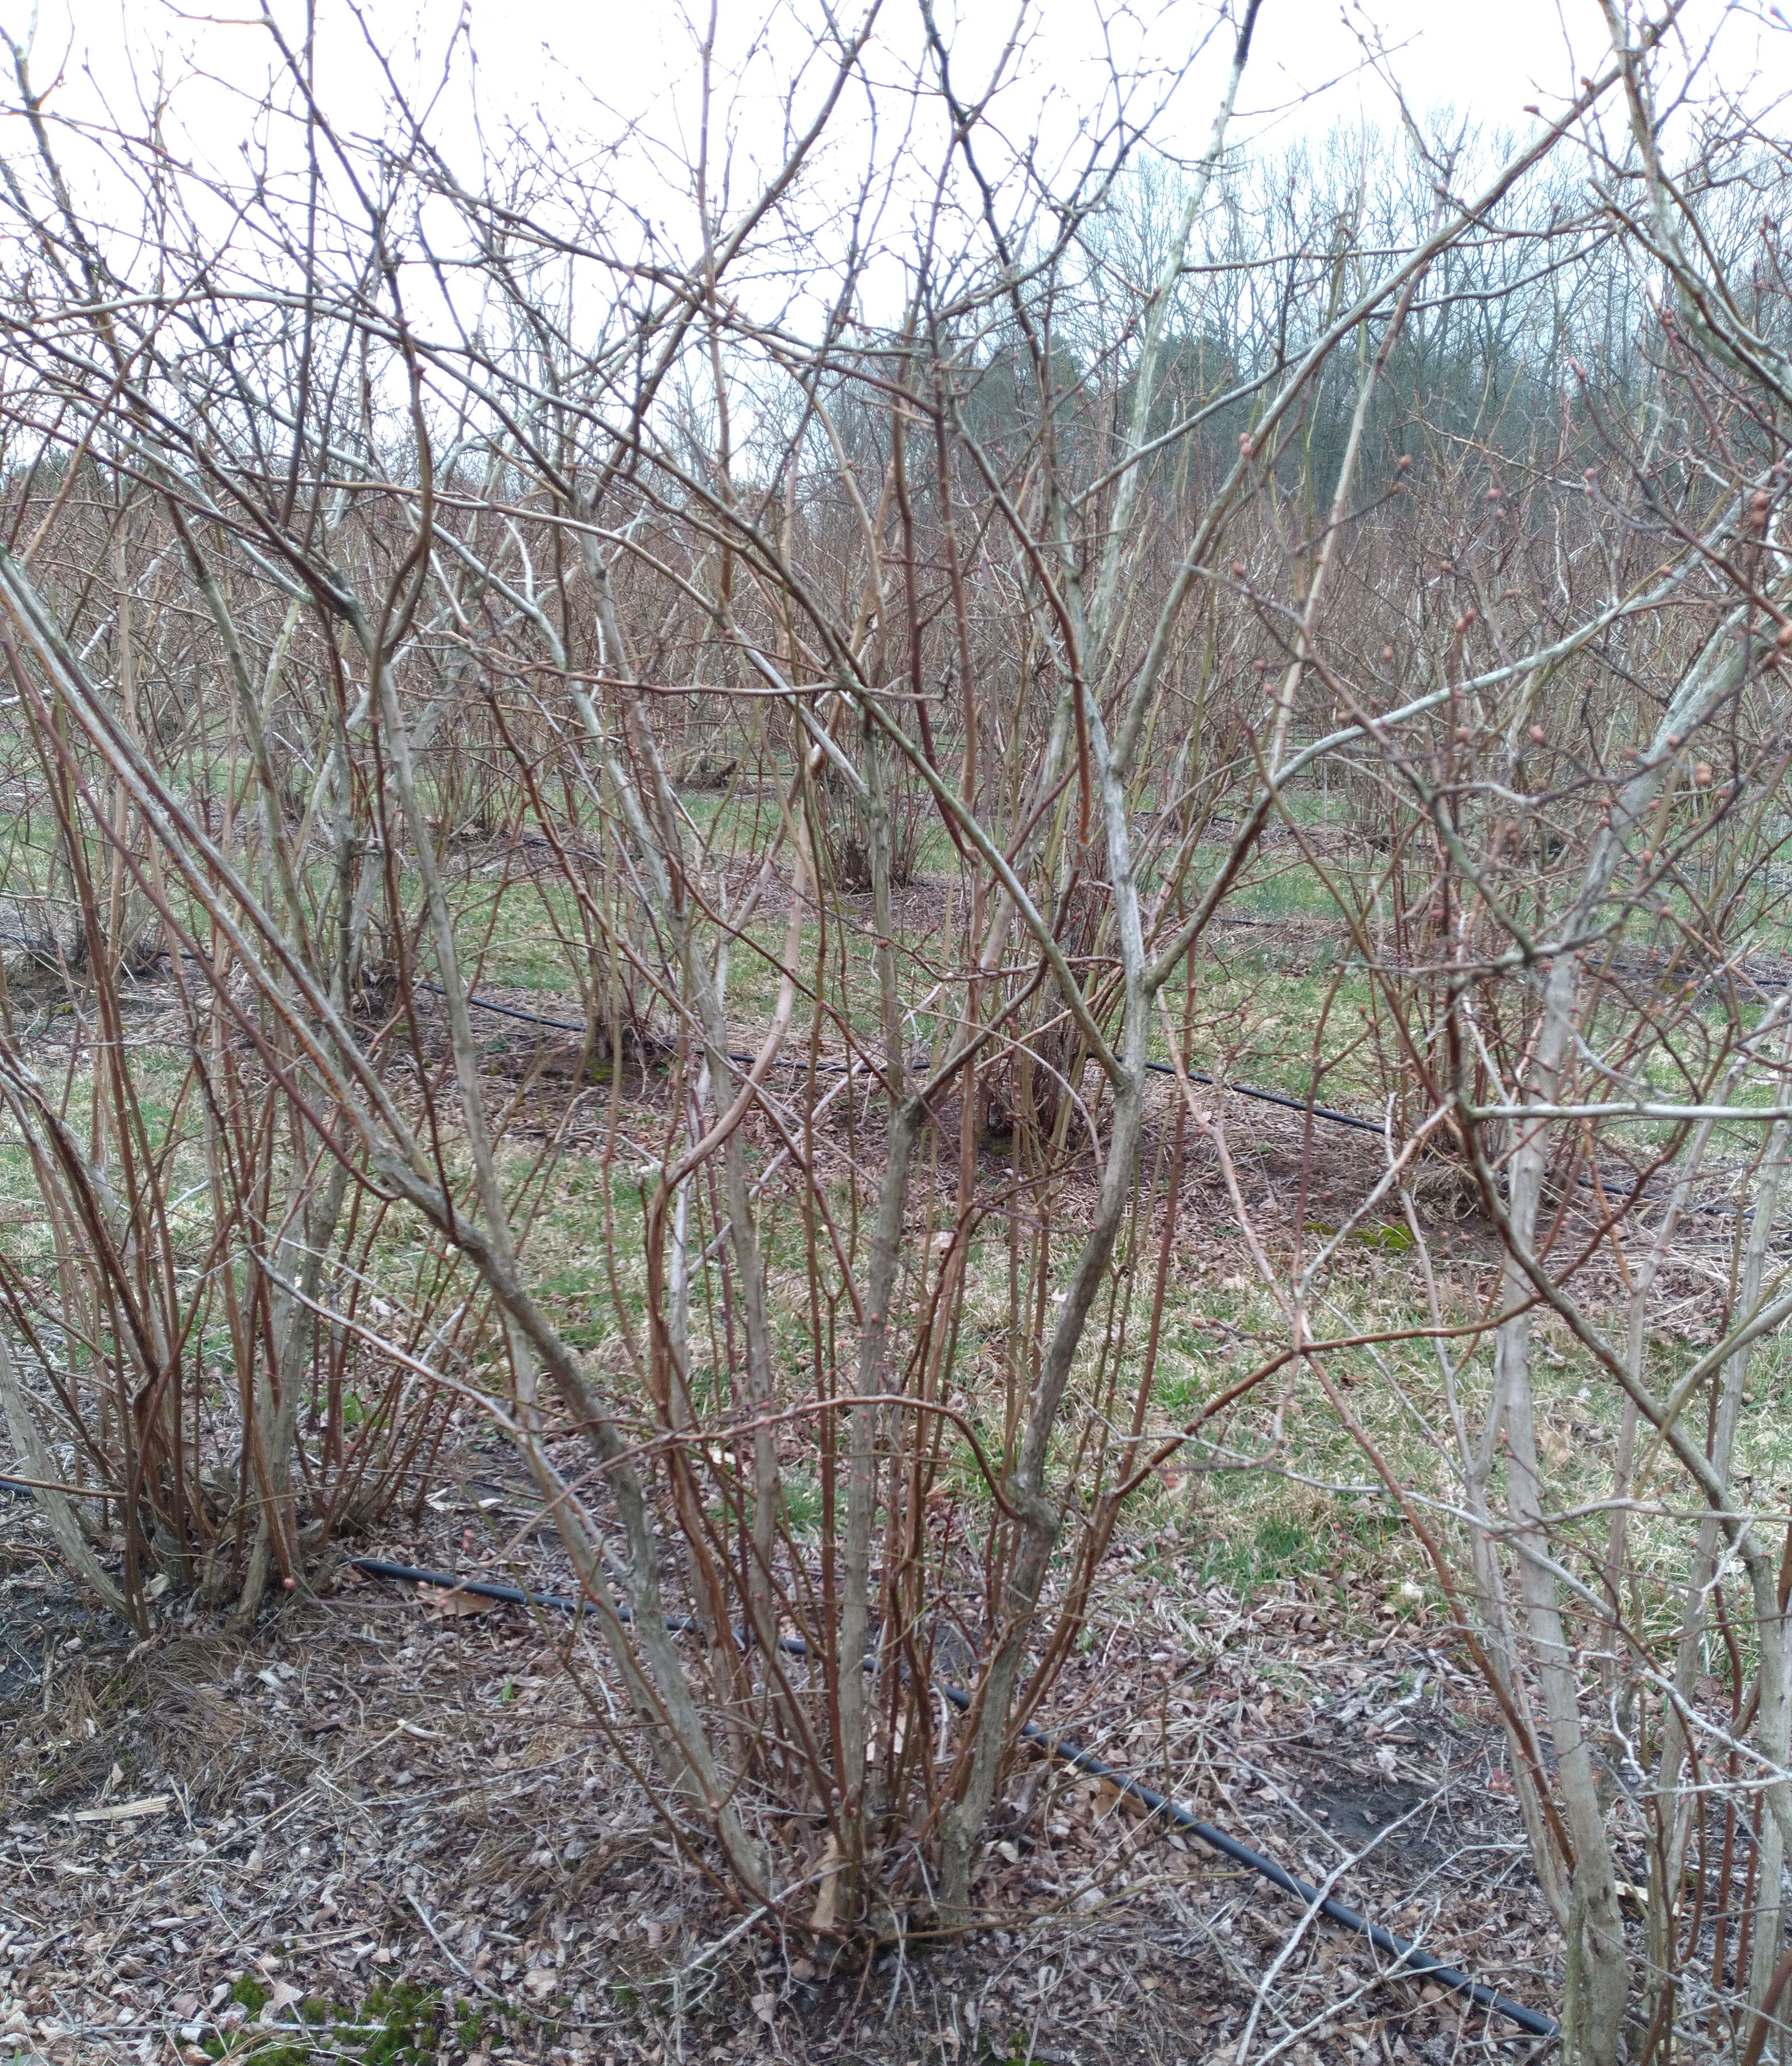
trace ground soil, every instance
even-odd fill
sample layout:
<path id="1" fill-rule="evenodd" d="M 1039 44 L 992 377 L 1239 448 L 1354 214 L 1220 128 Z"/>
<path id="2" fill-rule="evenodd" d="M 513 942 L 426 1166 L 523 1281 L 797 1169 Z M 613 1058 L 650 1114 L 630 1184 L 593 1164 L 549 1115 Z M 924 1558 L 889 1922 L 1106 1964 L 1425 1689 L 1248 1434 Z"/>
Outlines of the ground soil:
<path id="1" fill-rule="evenodd" d="M 695 1858 L 674 1849 L 602 1727 L 590 1652 L 561 1618 L 504 1606 L 468 1614 L 343 1566 L 317 1598 L 286 1597 L 249 1632 L 172 1606 L 146 1643 L 82 1602 L 22 1501 L 0 1513 L 0 1750 L 8 1780 L 0 1874 L 0 2056 L 78 2066 L 260 2054 L 268 2066 L 306 2059 L 700 2062 L 733 2059 L 1196 2062 L 1235 2052 L 1267 1972 L 1303 1919 L 1298 1903 L 1190 1839 L 1134 1819 L 1112 1789 L 1040 1759 L 1021 1772 L 976 1889 L 987 1926 L 960 1938 L 889 1937 L 834 1962 L 745 1926 Z M 1372 1844 L 1338 1895 L 1534 2007 L 1553 2001 L 1556 1944 L 1526 1860 L 1495 1721 L 1442 1630 L 1287 1583 L 1247 1606 L 1222 1589 L 1138 1599 L 1123 1547 L 1089 1647 L 1065 1672 L 1048 1720 L 1316 1882 Z M 1308 1928 L 1264 1995 L 1251 2056 L 1443 2064 L 1469 2048 L 1527 2054 L 1535 2041 L 1443 1990 L 1394 1976 L 1364 1942 L 1322 1922 Z M 482 1567 L 452 1494 L 363 1549 L 403 1561 Z M 515 1550 L 504 1568 L 560 1582 L 549 1545 Z"/>

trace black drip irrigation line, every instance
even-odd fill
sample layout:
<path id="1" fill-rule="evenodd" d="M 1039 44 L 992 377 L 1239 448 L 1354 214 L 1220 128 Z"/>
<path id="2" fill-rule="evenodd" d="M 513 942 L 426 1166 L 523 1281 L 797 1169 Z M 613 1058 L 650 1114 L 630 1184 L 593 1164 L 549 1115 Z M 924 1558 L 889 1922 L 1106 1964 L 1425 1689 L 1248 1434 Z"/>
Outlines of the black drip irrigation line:
<path id="1" fill-rule="evenodd" d="M 1104 1782 L 1228 1858 L 1257 1873 L 1277 1887 L 1373 1945 L 1409 1971 L 1464 1995 L 1476 2004 L 1502 2015 L 1533 2036 L 1547 2039 L 1560 2035 L 1557 2021 L 1515 2002 L 1328 1895 L 1273 1860 L 1067 1738 L 1053 1736 L 1033 1722 L 1024 1724 L 1021 1736 L 1060 1762 Z M 577 1613 L 585 1603 L 564 1594 L 527 1590 L 495 1582 L 464 1579 L 372 1558 L 347 1558 L 351 1566 L 371 1575 L 525 1605 Z M 959 1687 L 941 1684 L 937 1690 L 961 1713 L 969 1710 L 971 1696 Z M 789 1655 L 808 1656 L 808 1646 L 801 1638 L 780 1637 L 777 1648 Z M 698 1625 L 688 1617 L 667 1617 L 667 1628 L 674 1633 L 695 1634 Z M 626 1603 L 612 1603 L 619 1619 L 630 1618 Z"/>
<path id="2" fill-rule="evenodd" d="M 371 1575 L 436 1587 L 524 1606 L 538 1606 L 577 1614 L 587 1602 L 566 1594 L 521 1588 L 497 1582 L 466 1579 L 376 1558 L 355 1557 L 346 1560 L 353 1567 Z M 690 1633 L 695 1626 L 685 1618 L 668 1617 L 667 1627 L 674 1633 Z M 617 1610 L 622 1619 L 630 1618 L 626 1606 L 618 1603 Z"/>
<path id="3" fill-rule="evenodd" d="M 1541 2039 L 1559 2036 L 1559 2023 L 1513 2000 L 1320 1891 L 1275 1861 L 1068 1739 L 1052 1736 L 1033 1722 L 1023 1724 L 1022 1737 L 1069 1768 L 1112 1784 L 1119 1792 L 1236 1863 L 1247 1867 L 1317 1912 L 1368 1941 L 1409 1971 L 1457 1992 Z M 368 1575 L 515 1604 L 578 1614 L 587 1603 L 569 1595 L 445 1574 L 374 1558 L 353 1557 L 347 1563 Z M 960 1713 L 969 1710 L 971 1696 L 960 1687 L 941 1684 L 938 1690 Z M 776 1647 L 785 1654 L 807 1658 L 809 1647 L 801 1637 L 780 1637 Z M 694 1618 L 667 1617 L 668 1631 L 687 1635 L 700 1633 Z M 27 1481 L 0 1476 L 0 1489 L 28 1494 L 37 1489 Z M 614 1602 L 612 1609 L 625 1622 L 632 1618 L 626 1602 Z"/>
<path id="4" fill-rule="evenodd" d="M 582 1035 L 590 1031 L 586 1021 L 574 1022 L 494 1003 L 469 991 L 467 1001 L 471 1007 L 488 1013 Z M 437 996 L 445 997 L 448 995 L 440 986 L 414 978 L 412 986 Z"/>
<path id="5" fill-rule="evenodd" d="M 1267 1857 L 1194 1814 L 1192 1811 L 1066 1739 L 1052 1737 L 1033 1723 L 1023 1726 L 1023 1737 L 1042 1745 L 1049 1755 L 1080 1771 L 1111 1784 L 1120 1792 L 1239 1864 L 1245 1865 L 1353 1934 L 1360 1934 L 1407 1970 L 1454 1991 L 1514 2023 L 1530 2035 L 1546 2039 L 1560 2035 L 1557 2021 L 1521 2005 L 1328 1895 Z M 968 1696 L 955 1687 L 940 1690 L 961 1711 L 969 1705 Z"/>
<path id="6" fill-rule="evenodd" d="M 1190 1082 L 1221 1088 L 1245 1097 L 1295 1112 L 1344 1128 L 1384 1136 L 1385 1130 L 1383 1124 L 1283 1094 L 1270 1092 L 1236 1082 L 1224 1082 L 1200 1071 L 1190 1069 L 1184 1071 Z M 1178 1073 L 1172 1064 L 1148 1060 L 1145 1066 L 1149 1072 L 1171 1075 Z"/>
<path id="7" fill-rule="evenodd" d="M 1182 1071 L 1191 1083 L 1224 1088 L 1232 1093 L 1349 1129 L 1384 1136 L 1384 1123 L 1236 1081 L 1224 1080 L 1191 1067 Z M 587 1024 L 499 1003 L 468 991 L 469 1007 L 521 1022 L 582 1035 L 588 1031 Z M 788 1070 L 834 1074 L 849 1074 L 855 1064 L 804 1060 L 774 1062 L 771 1066 Z M 1695 1204 L 1689 1209 L 1699 1213 L 1732 1213 L 1737 1209 L 1717 1204 Z M 1144 1064 L 1149 1072 L 1172 1076 L 1178 1073 L 1172 1063 L 1149 1060 Z M 441 986 L 416 978 L 413 987 L 442 998 L 448 995 Z M 730 1051 L 728 1059 L 750 1063 L 758 1059 L 754 1054 Z M 1634 1189 L 1607 1187 L 1613 1195 L 1628 1198 L 1637 1195 Z M 1792 986 L 1792 977 L 1772 978 L 1769 986 Z M 184 951 L 183 958 L 203 963 L 203 958 Z M 1583 1174 L 1577 1180 L 1584 1185 L 1591 1181 Z M 1254 919 L 1230 922 L 1255 926 Z M 156 958 L 166 958 L 168 950 L 160 950 Z M 914 1064 L 918 1069 L 926 1066 L 922 1057 Z"/>
<path id="8" fill-rule="evenodd" d="M 1344 1127 L 1380 1135 L 1385 1132 L 1381 1123 L 1235 1081 L 1224 1083 L 1206 1073 L 1192 1069 L 1185 1071 L 1190 1082 L 1223 1088 L 1239 1095 Z M 468 992 L 469 1007 L 492 1014 L 563 1031 L 583 1033 L 588 1030 L 583 1022 L 574 1022 L 498 1003 Z M 848 1073 L 854 1065 L 805 1060 L 776 1061 L 772 1066 L 807 1072 L 812 1067 L 820 1073 Z M 1177 1073 L 1174 1064 L 1148 1060 L 1145 1066 L 1149 1072 L 1173 1076 Z M 414 986 L 439 997 L 448 995 L 440 986 L 418 980 Z M 730 1051 L 729 1059 L 751 1063 L 758 1058 L 752 1053 Z"/>
<path id="9" fill-rule="evenodd" d="M 1648 1204 L 1664 1204 L 1668 1201 L 1658 1192 L 1650 1190 L 1646 1185 L 1608 1183 L 1602 1172 L 1596 1179 L 1593 1174 L 1583 1170 L 1576 1173 L 1577 1188 L 1595 1190 L 1603 1199 Z M 1689 1214 L 1734 1217 L 1742 1213 L 1752 1217 L 1752 1208 L 1745 1209 L 1718 1201 L 1701 1202 L 1689 1201 L 1683 1209 Z"/>
<path id="10" fill-rule="evenodd" d="M 1190 1081 L 1211 1087 L 1220 1087 L 1245 1097 L 1303 1114 L 1344 1128 L 1383 1135 L 1383 1124 L 1284 1095 L 1235 1082 L 1226 1082 L 1192 1068 L 1185 1071 Z M 588 1031 L 587 1024 L 497 1003 L 469 990 L 466 999 L 469 1007 L 513 1020 L 582 1035 Z M 773 1062 L 772 1067 L 805 1072 L 849 1074 L 856 1064 L 804 1060 Z M 440 986 L 414 978 L 413 987 L 441 998 L 448 995 Z M 1174 1076 L 1177 1072 L 1173 1064 L 1148 1060 L 1145 1066 L 1149 1072 Z M 728 1059 L 751 1064 L 758 1059 L 753 1053 L 731 1051 Z M 182 958 L 206 966 L 203 957 L 182 950 Z M 158 950 L 157 959 L 168 958 L 168 949 Z"/>
<path id="11" fill-rule="evenodd" d="M 1236 1081 L 1224 1081 L 1198 1070 L 1184 1071 L 1190 1081 L 1209 1087 L 1221 1087 L 1239 1096 L 1311 1116 L 1337 1126 L 1383 1136 L 1383 1123 Z M 468 993 L 468 1006 L 484 1012 L 554 1029 L 582 1034 L 588 1030 L 586 1024 L 508 1006 Z M 779 1060 L 772 1067 L 806 1071 L 813 1066 L 818 1073 L 848 1074 L 853 1065 L 838 1063 Z M 1704 1214 L 1733 1214 L 1737 1209 L 1718 1203 L 1693 1204 L 1688 1209 Z M 1608 1195 L 1629 1199 L 1640 1195 L 1637 1188 L 1603 1184 Z M 1149 1072 L 1172 1076 L 1178 1072 L 1172 1063 L 1148 1060 L 1144 1065 Z M 440 986 L 417 979 L 413 986 L 437 996 L 448 995 Z M 752 1054 L 730 1051 L 729 1059 L 751 1063 L 758 1059 Z M 1583 1187 L 1592 1187 L 1592 1178 L 1581 1172 L 1576 1181 Z M 1645 1201 L 1653 1201 L 1653 1194 L 1643 1192 Z M 202 958 L 188 954 L 184 958 L 200 962 Z M 168 950 L 162 950 L 157 958 L 165 958 Z"/>
<path id="12" fill-rule="evenodd" d="M 1384 1136 L 1383 1123 L 1236 1081 L 1222 1081 L 1203 1071 L 1189 1068 L 1183 1072 L 1190 1082 L 1225 1089 L 1236 1095 L 1305 1115 L 1339 1127 Z M 586 1024 L 500 1003 L 468 992 L 468 1007 L 492 1015 L 558 1030 L 583 1034 L 588 1030 Z M 805 1060 L 775 1062 L 772 1066 L 783 1069 L 833 1074 L 849 1074 L 854 1065 Z M 1600 1183 L 1608 1195 L 1628 1200 L 1641 1196 L 1646 1203 L 1659 1201 L 1655 1194 L 1637 1187 L 1607 1184 Z M 1737 1207 L 1714 1202 L 1691 1204 L 1686 1209 L 1699 1214 L 1735 1215 Z M 1149 1072 L 1172 1076 L 1178 1072 L 1172 1063 L 1148 1060 L 1144 1065 Z M 441 986 L 417 979 L 413 986 L 437 996 L 447 996 Z M 729 1059 L 750 1063 L 758 1059 L 752 1054 L 730 1051 Z M 1583 1171 L 1575 1180 L 1581 1187 L 1592 1188 L 1593 1180 Z M 187 954 L 183 958 L 202 962 L 202 957 Z M 918 1057 L 914 1066 L 922 1069 L 926 1059 Z M 1792 977 L 1774 980 L 1792 986 Z M 1233 922 L 1255 925 L 1256 921 L 1240 920 Z M 166 958 L 167 950 L 161 950 L 156 958 Z"/>
<path id="13" fill-rule="evenodd" d="M 1217 1079 L 1206 1072 L 1189 1068 L 1183 1071 L 1189 1081 L 1209 1087 L 1219 1087 L 1243 1097 L 1306 1115 L 1334 1125 L 1383 1136 L 1383 1123 L 1239 1082 Z M 550 1028 L 583 1034 L 588 1030 L 584 1022 L 574 1022 L 505 1005 L 468 993 L 468 1006 L 481 1011 Z M 772 1066 L 784 1069 L 837 1074 L 848 1074 L 854 1065 L 805 1060 L 775 1062 Z M 1737 1209 L 1719 1203 L 1692 1204 L 1687 1209 L 1703 1214 L 1733 1214 Z M 1603 1184 L 1609 1196 L 1629 1199 L 1639 1196 L 1639 1188 Z M 1173 1063 L 1148 1060 L 1145 1065 L 1148 1071 L 1172 1076 L 1178 1073 Z M 447 996 L 442 987 L 419 979 L 413 986 L 437 996 Z M 729 1059 L 751 1063 L 758 1059 L 753 1054 L 730 1051 Z M 1592 1187 L 1593 1179 L 1582 1172 L 1576 1180 L 1583 1187 Z M 1641 1193 L 1646 1201 L 1654 1201 L 1653 1193 Z M 918 1059 L 914 1067 L 922 1067 L 925 1061 Z"/>

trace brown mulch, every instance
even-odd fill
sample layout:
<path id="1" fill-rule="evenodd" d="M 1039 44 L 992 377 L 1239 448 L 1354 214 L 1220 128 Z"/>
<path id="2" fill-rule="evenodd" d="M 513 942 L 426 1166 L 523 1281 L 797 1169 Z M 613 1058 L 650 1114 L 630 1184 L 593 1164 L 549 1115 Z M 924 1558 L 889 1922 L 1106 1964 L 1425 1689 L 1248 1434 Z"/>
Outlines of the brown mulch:
<path id="1" fill-rule="evenodd" d="M 245 1638 L 172 1602 L 147 1644 L 81 1604 L 20 1501 L 0 1514 L 0 1748 L 8 1779 L 0 1871 L 0 2056 L 76 2066 L 262 2053 L 270 2066 L 316 2060 L 803 2060 L 1195 2062 L 1235 2048 L 1265 1974 L 1301 1918 L 1298 1905 L 1191 1839 L 1135 1820 L 1111 1789 L 1041 1760 L 1023 1770 L 996 1823 L 976 1894 L 989 1926 L 962 1938 L 888 1940 L 824 1970 L 813 1946 L 744 1928 L 714 1883 L 667 1840 L 562 1663 L 567 1631 L 509 1606 L 461 1615 L 348 1570 L 324 1598 L 284 1600 Z M 1122 1550 L 1089 1649 L 1064 1673 L 1045 1719 L 1313 1881 L 1380 1837 L 1338 1894 L 1535 2007 L 1552 2003 L 1558 1946 L 1531 1880 L 1493 1718 L 1440 1631 L 1283 1585 L 1255 1602 L 1138 1579 Z M 1306 1932 L 1259 2011 L 1251 2060 L 1445 2064 L 1468 2047 L 1528 2052 L 1535 2041 L 1437 1987 L 1390 1978 L 1367 1944 L 1322 1922 Z M 466 1568 L 452 1533 L 462 1517 L 439 1505 L 434 1540 L 383 1542 L 380 1554 Z M 582 1649 L 580 1678 L 602 1700 L 599 1661 Z"/>

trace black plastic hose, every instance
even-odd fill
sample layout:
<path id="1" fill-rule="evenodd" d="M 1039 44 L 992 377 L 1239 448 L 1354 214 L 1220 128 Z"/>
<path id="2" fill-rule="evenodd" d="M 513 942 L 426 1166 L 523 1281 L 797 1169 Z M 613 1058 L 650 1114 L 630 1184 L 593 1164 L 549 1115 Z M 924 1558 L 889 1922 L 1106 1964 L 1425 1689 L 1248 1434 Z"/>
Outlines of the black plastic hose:
<path id="1" fill-rule="evenodd" d="M 1194 1815 L 1191 1810 L 1133 1778 L 1065 1738 L 1053 1739 L 1031 1722 L 1023 1726 L 1023 1737 L 1043 1745 L 1052 1756 L 1076 1769 L 1110 1783 L 1119 1791 L 1238 1863 L 1244 1865 L 1345 1928 L 1366 1936 L 1376 1947 L 1395 1958 L 1397 1963 L 1506 2018 L 1533 2036 L 1550 2037 L 1559 2035 L 1559 2023 L 1514 2001 L 1331 1897 L 1321 1897 L 1318 1890 L 1268 1857 Z M 943 1693 L 962 1710 L 968 1706 L 968 1696 L 956 1687 L 942 1687 Z"/>
<path id="2" fill-rule="evenodd" d="M 1239 1096 L 1304 1114 L 1333 1124 L 1380 1135 L 1385 1131 L 1382 1123 L 1240 1083 L 1227 1082 L 1222 1087 Z M 466 999 L 469 1008 L 517 1021 L 582 1035 L 588 1031 L 587 1024 L 498 1003 L 468 990 Z M 785 1069 L 836 1074 L 849 1073 L 853 1064 L 806 1059 L 774 1062 L 772 1066 Z M 1185 1071 L 1190 1081 L 1206 1086 L 1217 1086 L 1220 1080 L 1203 1071 L 1190 1069 Z M 448 995 L 440 986 L 414 978 L 414 988 L 439 997 Z M 1149 1060 L 1145 1066 L 1149 1072 L 1175 1075 L 1174 1065 Z M 731 1051 L 729 1059 L 752 1063 L 758 1059 L 752 1054 Z M 184 957 L 205 966 L 202 957 L 184 951 Z M 166 958 L 168 950 L 160 950 L 156 958 Z"/>
<path id="3" fill-rule="evenodd" d="M 1322 1106 L 1288 1095 L 1267 1091 L 1237 1082 L 1226 1082 L 1222 1088 L 1244 1097 L 1293 1111 L 1340 1126 L 1381 1136 L 1385 1130 L 1382 1123 Z M 1184 1071 L 1191 1082 L 1214 1086 L 1219 1080 L 1204 1072 L 1191 1069 Z M 1174 1064 L 1149 1061 L 1145 1065 L 1150 1072 L 1175 1075 Z"/>
<path id="4" fill-rule="evenodd" d="M 1305 1114 L 1331 1124 L 1380 1135 L 1384 1131 L 1382 1123 L 1312 1104 L 1301 1099 L 1235 1082 L 1226 1082 L 1223 1088 L 1243 1096 Z M 583 1022 L 574 1022 L 497 1003 L 469 991 L 468 999 L 469 1007 L 488 1013 L 554 1029 L 582 1033 L 587 1030 Z M 826 1062 L 810 1063 L 807 1059 L 772 1064 L 783 1068 L 808 1071 L 812 1066 L 821 1073 L 845 1073 L 852 1065 Z M 1202 1071 L 1191 1069 L 1186 1071 L 1190 1081 L 1212 1087 L 1219 1080 Z M 1173 1064 L 1148 1060 L 1145 1066 L 1149 1071 L 1174 1076 L 1176 1072 Z M 446 995 L 440 986 L 419 980 L 414 986 L 436 995 Z M 752 1054 L 731 1051 L 729 1059 L 752 1063 L 758 1058 Z"/>
<path id="5" fill-rule="evenodd" d="M 1222 1087 L 1236 1095 L 1300 1113 L 1339 1127 L 1382 1135 L 1383 1123 L 1239 1082 L 1227 1080 Z M 584 1033 L 586 1024 L 499 1003 L 469 992 L 468 1006 L 484 1012 L 562 1031 Z M 1720 1203 L 1693 1204 L 1688 1209 L 1699 1213 L 1735 1216 L 1737 1208 Z M 1629 1199 L 1639 1195 L 1638 1188 L 1602 1182 L 1607 1197 Z M 1189 1068 L 1185 1071 L 1190 1081 L 1213 1088 L 1220 1081 L 1206 1072 Z M 852 1065 L 818 1061 L 813 1065 L 818 1073 L 846 1073 Z M 1174 1064 L 1148 1060 L 1145 1065 L 1149 1072 L 1174 1076 Z M 813 1064 L 805 1060 L 774 1063 L 774 1067 L 807 1071 Z M 414 986 L 436 995 L 447 995 L 440 986 L 419 980 Z M 731 1052 L 729 1059 L 750 1063 L 757 1058 L 744 1052 Z M 1594 1180 L 1583 1171 L 1575 1179 L 1582 1187 L 1594 1188 Z"/>
<path id="6" fill-rule="evenodd" d="M 1532 2036 L 1552 2038 L 1560 2032 L 1556 2021 L 1516 2003 L 1331 1897 L 1321 1898 L 1319 1890 L 1274 1861 L 1068 1739 L 1052 1736 L 1034 1723 L 1024 1724 L 1022 1736 L 1063 1764 L 1104 1781 L 1229 1858 L 1250 1869 L 1344 1927 L 1362 1936 L 1407 1968 L 1506 2018 Z M 525 1589 L 495 1581 L 465 1578 L 379 1558 L 354 1557 L 345 1561 L 369 1575 L 517 1604 L 577 1613 L 583 1604 L 579 1599 L 557 1593 Z M 971 1698 L 963 1688 L 944 1684 L 939 1690 L 961 1713 L 968 1710 Z M 780 1637 L 778 1647 L 787 1654 L 806 1657 L 809 1649 L 801 1638 Z M 667 1617 L 667 1627 L 675 1633 L 698 1633 L 698 1625 L 688 1617 Z M 28 1494 L 36 1489 L 27 1481 L 0 1476 L 0 1489 Z M 625 1602 L 614 1602 L 614 1611 L 624 1620 L 632 1618 Z"/>
<path id="7" fill-rule="evenodd" d="M 1247 1866 L 1331 1920 L 1360 1935 L 1409 1971 L 1460 1994 L 1540 2038 L 1559 2036 L 1559 2023 L 1511 1999 L 1328 1896 L 1267 1857 L 1067 1738 L 1052 1736 L 1034 1723 L 1027 1723 L 1021 1735 L 1062 1764 L 1102 1780 L 1236 1863 Z M 577 1612 L 582 1602 L 563 1594 L 529 1590 L 495 1582 L 467 1579 L 378 1559 L 354 1557 L 346 1561 L 367 1574 L 512 1602 Z M 960 1687 L 941 1685 L 940 1693 L 961 1712 L 969 1710 L 971 1696 Z M 807 1645 L 799 1638 L 783 1637 L 778 1647 L 790 1655 L 807 1655 Z M 667 1626 L 676 1633 L 695 1633 L 697 1625 L 687 1617 L 668 1618 Z M 623 1620 L 630 1618 L 626 1604 L 615 1602 L 615 1610 Z"/>

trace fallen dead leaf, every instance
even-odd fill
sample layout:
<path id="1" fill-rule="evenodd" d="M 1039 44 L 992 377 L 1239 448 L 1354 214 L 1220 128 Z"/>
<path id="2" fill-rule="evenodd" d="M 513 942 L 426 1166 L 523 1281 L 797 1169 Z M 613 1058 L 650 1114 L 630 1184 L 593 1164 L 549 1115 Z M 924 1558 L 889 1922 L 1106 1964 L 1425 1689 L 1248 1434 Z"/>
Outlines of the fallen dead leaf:
<path id="1" fill-rule="evenodd" d="M 286 2011 L 302 2000 L 302 1991 L 286 1981 L 277 1981 L 260 2012 L 258 2021 L 264 2026 L 273 2026 Z"/>
<path id="2" fill-rule="evenodd" d="M 416 1591 L 424 1604 L 429 1618 L 437 1620 L 486 1614 L 502 1603 L 496 1600 L 458 1589 L 446 1589 L 420 1584 Z"/>

